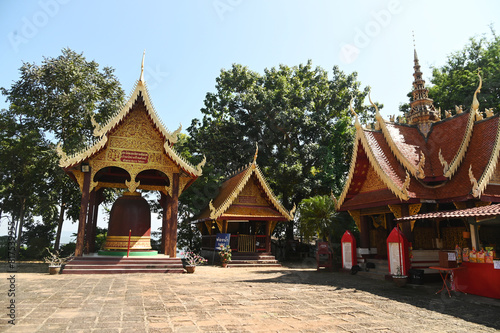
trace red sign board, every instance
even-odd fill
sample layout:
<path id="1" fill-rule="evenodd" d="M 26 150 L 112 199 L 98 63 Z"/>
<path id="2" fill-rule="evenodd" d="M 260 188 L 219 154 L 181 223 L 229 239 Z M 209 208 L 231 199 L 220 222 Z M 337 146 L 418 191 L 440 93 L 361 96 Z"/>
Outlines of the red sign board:
<path id="1" fill-rule="evenodd" d="M 140 163 L 144 164 L 148 163 L 148 157 L 149 157 L 148 153 L 144 152 L 134 151 L 122 151 L 120 158 L 121 163 L 122 162 L 135 163 Z"/>

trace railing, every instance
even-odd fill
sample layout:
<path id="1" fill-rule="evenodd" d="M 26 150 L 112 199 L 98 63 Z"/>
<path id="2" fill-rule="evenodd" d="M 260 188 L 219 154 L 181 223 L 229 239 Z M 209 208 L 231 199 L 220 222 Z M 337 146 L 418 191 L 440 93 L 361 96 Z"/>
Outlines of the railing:
<path id="1" fill-rule="evenodd" d="M 239 235 L 238 242 L 238 252 L 255 252 L 255 247 L 256 243 L 254 235 Z"/>

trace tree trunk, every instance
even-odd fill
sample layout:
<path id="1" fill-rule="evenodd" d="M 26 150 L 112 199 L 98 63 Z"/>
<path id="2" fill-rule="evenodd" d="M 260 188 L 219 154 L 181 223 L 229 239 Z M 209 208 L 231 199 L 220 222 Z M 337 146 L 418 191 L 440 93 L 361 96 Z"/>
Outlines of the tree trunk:
<path id="1" fill-rule="evenodd" d="M 60 212 L 58 221 L 58 225 L 57 229 L 55 242 L 54 247 L 55 251 L 59 250 L 60 245 L 60 241 L 62 229 L 64 218 L 65 208 L 65 204 L 63 199 L 61 199 Z"/>
<path id="2" fill-rule="evenodd" d="M 24 221 L 24 216 L 25 204 L 26 198 L 22 198 L 21 208 L 18 226 L 18 237 L 16 247 L 16 262 L 19 261 L 19 255 L 21 243 L 22 230 Z"/>

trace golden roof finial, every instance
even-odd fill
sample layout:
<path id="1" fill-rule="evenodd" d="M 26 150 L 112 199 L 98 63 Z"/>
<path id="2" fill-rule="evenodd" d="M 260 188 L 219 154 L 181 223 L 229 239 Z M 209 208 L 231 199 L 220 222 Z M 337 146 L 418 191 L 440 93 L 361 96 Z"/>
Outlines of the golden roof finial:
<path id="1" fill-rule="evenodd" d="M 256 141 L 255 145 L 256 147 L 255 156 L 254 154 L 253 164 L 257 163 L 256 162 L 256 161 L 258 154 L 258 143 Z"/>
<path id="2" fill-rule="evenodd" d="M 354 110 L 352 106 L 353 101 L 353 97 L 352 96 L 349 104 L 349 108 L 351 112 L 355 117 L 355 127 L 359 129 L 360 127 L 361 129 L 361 124 L 359 122 L 358 116 L 356 112 Z"/>
<path id="3" fill-rule="evenodd" d="M 141 68 L 141 73 L 139 81 L 144 82 L 145 82 L 144 79 L 144 64 L 145 54 L 145 50 L 144 50 L 142 59 Z"/>
<path id="4" fill-rule="evenodd" d="M 376 117 L 379 116 L 379 110 L 377 106 L 372 102 L 371 98 L 370 94 L 371 96 L 371 89 L 370 89 L 368 94 L 369 100 L 372 106 L 375 108 L 376 112 Z"/>
<path id="5" fill-rule="evenodd" d="M 479 85 L 474 94 L 473 99 L 472 106 L 472 110 L 477 111 L 479 108 L 479 102 L 477 98 L 477 94 L 481 92 L 480 91 L 482 87 L 482 79 L 480 75 L 480 72 L 481 68 L 478 68 L 478 70 L 477 74 L 479 78 Z"/>

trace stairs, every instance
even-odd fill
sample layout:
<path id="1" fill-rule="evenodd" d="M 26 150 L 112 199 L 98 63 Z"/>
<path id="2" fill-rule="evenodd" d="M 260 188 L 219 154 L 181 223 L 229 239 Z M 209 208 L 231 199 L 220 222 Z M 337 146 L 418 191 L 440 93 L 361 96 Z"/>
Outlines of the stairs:
<path id="1" fill-rule="evenodd" d="M 130 257 L 98 256 L 88 256 L 76 257 L 67 263 L 62 271 L 62 274 L 113 274 L 136 273 L 185 273 L 181 258 L 169 258 L 163 255 L 144 257 Z"/>
<path id="2" fill-rule="evenodd" d="M 281 267 L 281 265 L 275 258 L 271 253 L 267 252 L 260 253 L 240 252 L 232 252 L 232 260 L 228 262 L 228 267 Z"/>

